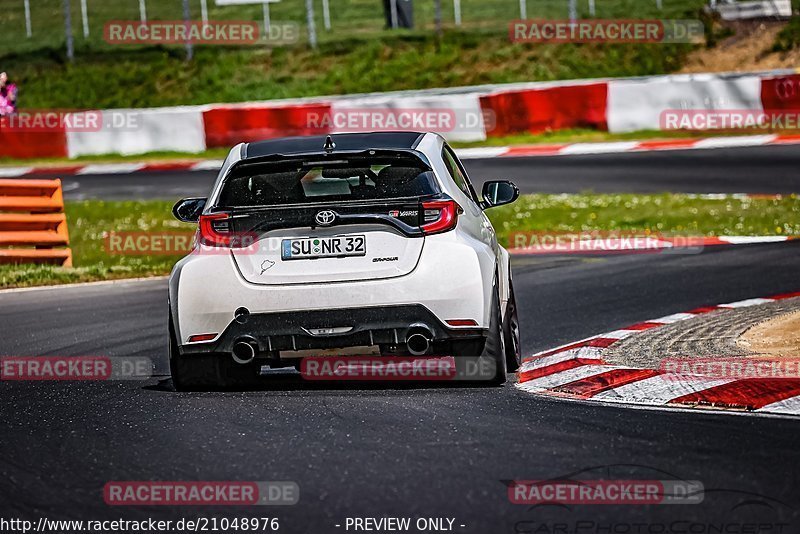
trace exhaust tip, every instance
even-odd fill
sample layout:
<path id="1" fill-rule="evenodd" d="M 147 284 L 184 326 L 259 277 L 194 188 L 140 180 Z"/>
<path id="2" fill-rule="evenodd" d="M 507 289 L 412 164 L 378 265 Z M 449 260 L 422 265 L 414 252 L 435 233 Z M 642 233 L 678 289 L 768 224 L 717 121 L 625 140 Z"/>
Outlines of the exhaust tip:
<path id="1" fill-rule="evenodd" d="M 429 351 L 432 339 L 433 339 L 433 333 L 427 325 L 421 324 L 414 324 L 409 327 L 406 337 L 406 347 L 409 353 L 415 356 L 420 356 L 425 354 Z"/>
<path id="2" fill-rule="evenodd" d="M 243 365 L 252 362 L 255 358 L 258 349 L 258 345 L 255 339 L 247 337 L 248 338 L 239 338 L 234 344 L 232 350 L 232 357 L 235 362 Z"/>

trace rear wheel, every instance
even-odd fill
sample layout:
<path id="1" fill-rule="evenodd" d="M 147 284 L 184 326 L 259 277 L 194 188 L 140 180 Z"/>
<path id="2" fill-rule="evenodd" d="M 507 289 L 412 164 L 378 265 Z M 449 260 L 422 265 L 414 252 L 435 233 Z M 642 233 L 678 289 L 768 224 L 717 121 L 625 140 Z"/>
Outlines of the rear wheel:
<path id="1" fill-rule="evenodd" d="M 258 383 L 260 366 L 254 362 L 243 365 L 235 363 L 229 354 L 213 353 L 186 355 L 179 354 L 177 339 L 170 316 L 169 331 L 169 355 L 170 369 L 174 388 L 178 391 L 199 391 L 252 386 Z"/>
<path id="2" fill-rule="evenodd" d="M 491 315 L 489 329 L 483 351 L 480 357 L 481 364 L 481 369 L 492 370 L 492 376 L 483 382 L 488 385 L 499 386 L 505 384 L 507 377 L 505 340 L 502 330 L 501 312 L 497 286 L 495 285 L 492 301 Z"/>
<path id="3" fill-rule="evenodd" d="M 505 343 L 506 363 L 507 372 L 512 373 L 516 372 L 519 368 L 521 364 L 521 352 L 520 331 L 516 301 L 513 287 L 513 283 L 509 279 L 509 296 L 503 321 L 503 335 Z"/>

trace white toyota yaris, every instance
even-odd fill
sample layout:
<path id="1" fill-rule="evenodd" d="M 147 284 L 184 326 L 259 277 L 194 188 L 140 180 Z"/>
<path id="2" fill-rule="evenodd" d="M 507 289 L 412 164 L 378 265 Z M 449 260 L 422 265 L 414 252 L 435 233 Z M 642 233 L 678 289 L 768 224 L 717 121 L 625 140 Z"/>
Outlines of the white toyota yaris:
<path id="1" fill-rule="evenodd" d="M 378 132 L 287 138 L 240 144 L 230 150 L 209 197 L 181 200 L 172 211 L 180 221 L 200 223 L 195 250 L 177 263 L 170 277 L 170 364 L 175 389 L 203 389 L 238 385 L 256 380 L 263 365 L 274 367 L 298 365 L 299 359 L 310 355 L 455 356 L 469 356 L 494 363 L 486 383 L 501 384 L 520 364 L 520 333 L 507 251 L 500 245 L 484 209 L 515 201 L 520 191 L 508 181 L 486 182 L 479 198 L 456 155 L 441 136 L 432 133 Z"/>

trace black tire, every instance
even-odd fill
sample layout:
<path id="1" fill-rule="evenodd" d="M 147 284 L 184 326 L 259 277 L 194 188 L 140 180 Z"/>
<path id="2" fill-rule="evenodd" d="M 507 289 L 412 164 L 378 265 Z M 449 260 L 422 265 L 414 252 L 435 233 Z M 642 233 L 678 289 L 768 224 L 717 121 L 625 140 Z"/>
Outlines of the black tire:
<path id="1" fill-rule="evenodd" d="M 494 369 L 494 376 L 482 383 L 491 386 L 500 386 L 504 385 L 507 379 L 506 355 L 505 342 L 502 330 L 500 301 L 496 283 L 492 301 L 492 311 L 490 320 L 489 331 L 480 360 L 492 362 Z"/>
<path id="2" fill-rule="evenodd" d="M 521 364 L 521 343 L 518 313 L 512 280 L 509 280 L 509 296 L 505 315 L 503 319 L 503 334 L 505 343 L 506 363 L 506 368 L 508 373 L 513 373 L 517 371 Z"/>
<path id="3" fill-rule="evenodd" d="M 178 350 L 177 340 L 172 321 L 170 316 L 169 327 L 169 359 L 173 385 L 175 391 L 202 391 L 226 389 L 252 386 L 258 383 L 258 374 L 260 367 L 254 363 L 243 365 L 235 363 L 229 354 L 209 353 L 205 354 L 181 355 Z"/>

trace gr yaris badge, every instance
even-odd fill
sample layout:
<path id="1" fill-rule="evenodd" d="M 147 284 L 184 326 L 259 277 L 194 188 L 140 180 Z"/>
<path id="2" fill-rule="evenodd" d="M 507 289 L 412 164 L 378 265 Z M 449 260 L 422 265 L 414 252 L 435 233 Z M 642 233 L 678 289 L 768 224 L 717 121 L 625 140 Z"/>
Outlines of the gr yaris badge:
<path id="1" fill-rule="evenodd" d="M 336 218 L 336 213 L 331 210 L 324 210 L 316 213 L 315 219 L 316 223 L 321 226 L 326 226 L 331 225 Z"/>

